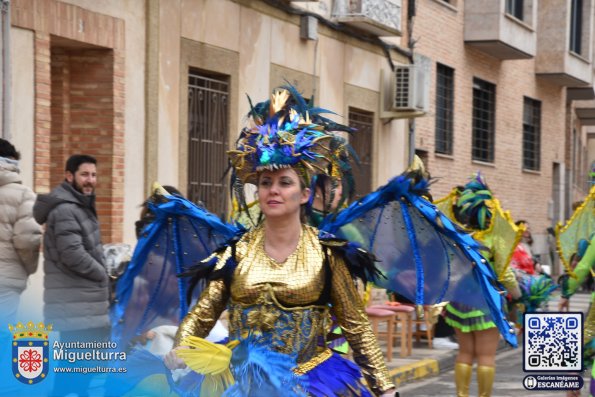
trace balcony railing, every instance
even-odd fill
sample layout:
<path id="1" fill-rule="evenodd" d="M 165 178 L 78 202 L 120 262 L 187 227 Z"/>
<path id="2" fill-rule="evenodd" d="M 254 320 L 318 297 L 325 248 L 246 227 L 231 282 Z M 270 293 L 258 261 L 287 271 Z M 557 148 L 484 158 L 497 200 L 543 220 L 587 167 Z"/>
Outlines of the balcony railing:
<path id="1" fill-rule="evenodd" d="M 336 2 L 334 16 L 337 21 L 357 28 L 379 36 L 401 36 L 401 13 L 402 9 L 401 0 L 344 0 Z"/>

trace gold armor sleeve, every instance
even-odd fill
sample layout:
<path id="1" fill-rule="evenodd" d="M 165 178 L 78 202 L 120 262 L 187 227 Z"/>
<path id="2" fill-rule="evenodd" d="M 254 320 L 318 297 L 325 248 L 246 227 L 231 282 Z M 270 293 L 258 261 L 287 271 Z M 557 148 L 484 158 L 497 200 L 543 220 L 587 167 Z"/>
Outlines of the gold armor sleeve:
<path id="1" fill-rule="evenodd" d="M 331 259 L 332 281 L 332 289 L 331 296 L 332 310 L 335 314 L 349 344 L 353 350 L 354 359 L 361 369 L 363 374 L 372 390 L 377 394 L 394 387 L 390 380 L 387 368 L 384 362 L 383 356 L 364 309 L 360 296 L 357 291 L 353 280 L 342 259 L 329 255 Z"/>

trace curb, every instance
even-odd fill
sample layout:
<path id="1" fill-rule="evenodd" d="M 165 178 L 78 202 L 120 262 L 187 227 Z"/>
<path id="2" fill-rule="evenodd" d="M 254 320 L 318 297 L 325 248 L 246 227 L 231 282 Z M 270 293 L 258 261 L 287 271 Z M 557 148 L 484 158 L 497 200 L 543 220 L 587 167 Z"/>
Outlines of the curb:
<path id="1" fill-rule="evenodd" d="M 389 376 L 397 388 L 403 384 L 408 383 L 428 377 L 440 375 L 440 365 L 438 361 L 434 359 L 423 359 L 414 363 L 395 368 L 389 371 Z"/>
<path id="2" fill-rule="evenodd" d="M 403 385 L 427 378 L 437 376 L 453 369 L 455 365 L 457 353 L 457 350 L 451 350 L 450 354 L 444 354 L 438 359 L 422 359 L 410 364 L 405 365 L 389 370 L 389 376 L 397 388 Z M 497 349 L 497 353 L 512 349 L 508 344 L 501 339 Z M 520 343 L 518 348 L 521 348 Z"/>

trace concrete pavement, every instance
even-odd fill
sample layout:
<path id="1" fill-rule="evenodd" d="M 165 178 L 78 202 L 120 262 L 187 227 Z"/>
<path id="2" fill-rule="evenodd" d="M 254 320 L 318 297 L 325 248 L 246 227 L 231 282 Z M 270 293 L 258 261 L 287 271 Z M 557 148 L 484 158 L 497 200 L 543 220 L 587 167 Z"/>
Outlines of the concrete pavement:
<path id="1" fill-rule="evenodd" d="M 391 377 L 397 386 L 427 378 L 451 370 L 454 366 L 457 353 L 458 350 L 432 349 L 428 348 L 428 345 L 423 338 L 419 343 L 413 342 L 412 354 L 405 358 L 400 357 L 400 347 L 396 345 L 393 351 L 393 359 L 387 362 L 389 373 Z M 570 311 L 578 311 L 587 312 L 591 298 L 590 293 L 577 293 L 570 299 Z M 559 293 L 548 303 L 548 311 L 557 311 L 557 307 L 559 298 Z M 499 352 L 513 349 L 501 339 L 498 349 Z M 386 344 L 381 340 L 381 347 L 385 352 Z M 523 349 L 522 343 L 520 343 L 518 348 Z"/>

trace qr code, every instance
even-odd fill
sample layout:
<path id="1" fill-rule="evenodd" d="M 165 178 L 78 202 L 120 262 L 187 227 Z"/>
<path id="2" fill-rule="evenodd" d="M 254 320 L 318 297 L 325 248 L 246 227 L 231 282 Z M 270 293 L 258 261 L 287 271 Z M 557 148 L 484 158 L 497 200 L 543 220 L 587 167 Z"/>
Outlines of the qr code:
<path id="1" fill-rule="evenodd" d="M 551 313 L 541 312 L 539 313 L 526 313 L 524 317 L 524 371 L 582 371 L 583 337 L 583 313 Z"/>

